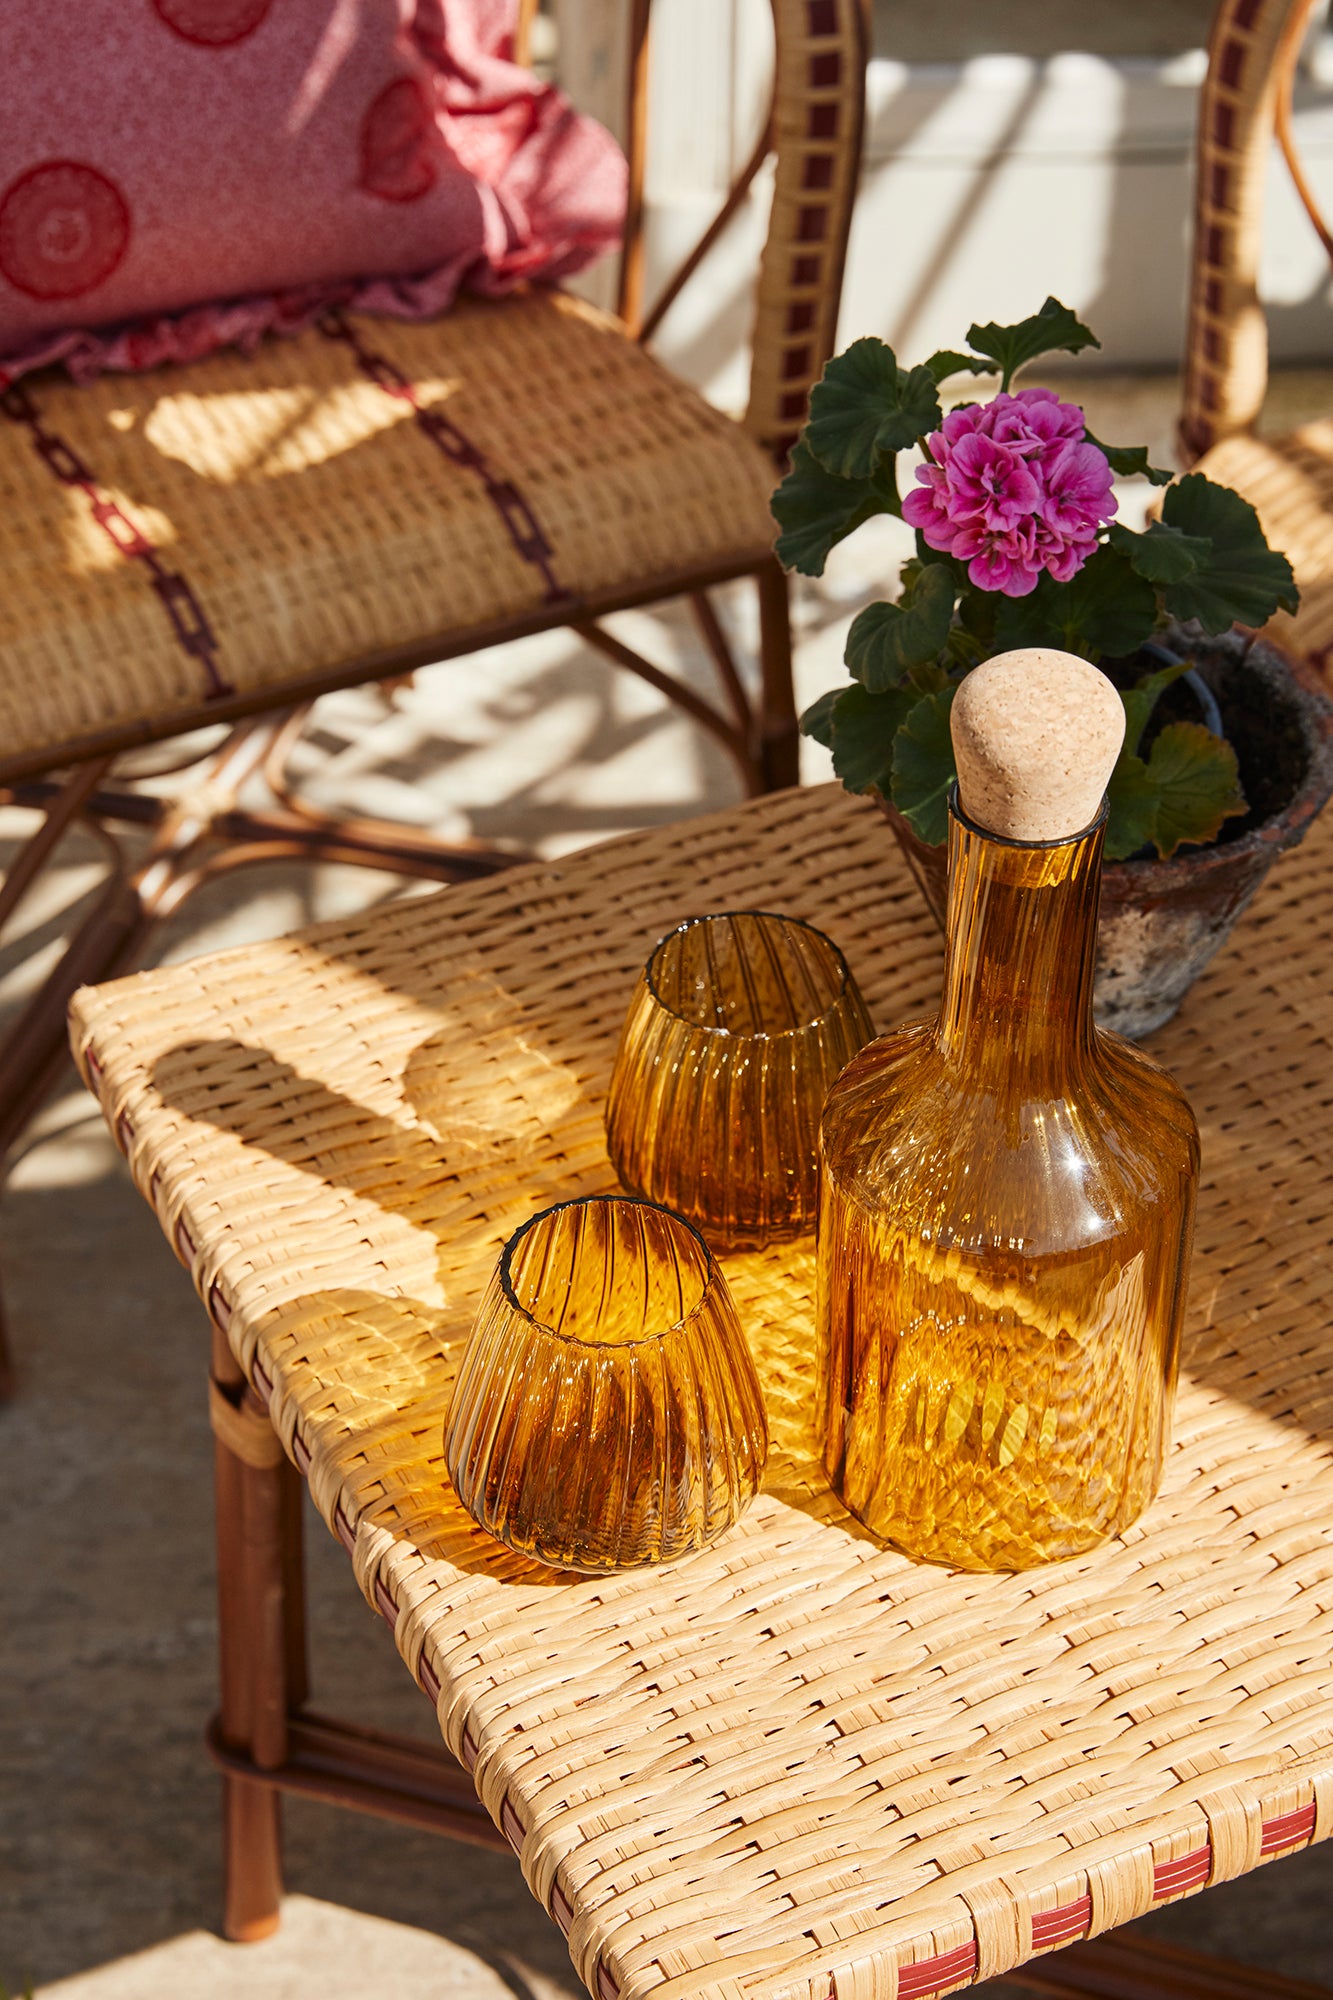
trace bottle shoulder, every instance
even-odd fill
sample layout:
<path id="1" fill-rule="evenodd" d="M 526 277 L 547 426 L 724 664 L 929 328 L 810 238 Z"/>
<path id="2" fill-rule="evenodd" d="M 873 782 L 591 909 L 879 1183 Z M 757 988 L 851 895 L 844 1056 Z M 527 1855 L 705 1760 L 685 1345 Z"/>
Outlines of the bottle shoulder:
<path id="1" fill-rule="evenodd" d="M 1035 1253 L 1093 1243 L 1144 1225 L 1153 1214 L 1191 1203 L 1198 1164 L 1197 1128 L 1188 1101 L 1176 1080 L 1147 1054 L 1115 1037 L 1098 1035 L 1091 1054 L 1061 1096 L 1029 1096 L 1017 1082 L 991 1077 L 986 1087 L 941 1052 L 933 1021 L 913 1024 L 870 1045 L 842 1072 L 827 1100 L 820 1137 L 824 1174 L 859 1208 L 910 1211 L 938 1242 L 1024 1244 Z"/>
<path id="2" fill-rule="evenodd" d="M 1125 1119 L 1152 1120 L 1162 1142 L 1189 1160 L 1197 1172 L 1199 1153 L 1198 1125 L 1189 1098 L 1176 1077 L 1163 1065 L 1137 1045 L 1109 1031 L 1098 1030 L 1097 1041 L 1103 1091 Z"/>

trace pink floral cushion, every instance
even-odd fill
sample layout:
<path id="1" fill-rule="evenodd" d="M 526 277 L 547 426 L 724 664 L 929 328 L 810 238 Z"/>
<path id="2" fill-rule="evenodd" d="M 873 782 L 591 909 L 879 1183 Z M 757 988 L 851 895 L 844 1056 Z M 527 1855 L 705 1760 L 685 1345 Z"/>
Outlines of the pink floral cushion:
<path id="1" fill-rule="evenodd" d="M 193 358 L 221 344 L 303 326 L 331 303 L 415 317 L 444 310 L 460 287 L 499 293 L 526 279 L 555 279 L 582 266 L 617 242 L 624 204 L 624 162 L 610 135 L 509 59 L 515 0 L 80 0 L 54 7 L 0 0 L 4 63 L 0 94 L 0 384 L 41 363 L 64 358 L 76 374 Z"/>

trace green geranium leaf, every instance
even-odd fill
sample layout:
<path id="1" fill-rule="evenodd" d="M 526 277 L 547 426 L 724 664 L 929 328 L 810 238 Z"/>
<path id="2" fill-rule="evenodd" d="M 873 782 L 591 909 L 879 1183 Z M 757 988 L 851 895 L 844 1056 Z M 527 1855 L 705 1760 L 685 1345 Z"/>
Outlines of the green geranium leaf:
<path id="1" fill-rule="evenodd" d="M 1150 777 L 1146 761 L 1123 749 L 1107 787 L 1109 812 L 1104 852 L 1108 861 L 1126 859 L 1154 840 L 1158 815 L 1158 792 Z"/>
<path id="2" fill-rule="evenodd" d="M 843 688 L 835 688 L 822 695 L 803 712 L 799 719 L 799 727 L 802 733 L 828 749 L 832 749 L 833 735 L 833 719 L 832 712 L 838 701 L 847 690 Z"/>
<path id="3" fill-rule="evenodd" d="M 1058 594 L 1062 619 L 1069 637 L 1080 636 L 1095 655 L 1124 655 L 1132 653 L 1152 633 L 1157 621 L 1156 593 L 1150 583 L 1137 575 L 1117 551 L 1100 546 L 1068 584 L 1049 580 L 1052 597 Z"/>
<path id="4" fill-rule="evenodd" d="M 1279 607 L 1294 613 L 1299 604 L 1299 595 L 1287 557 L 1269 548 L 1254 508 L 1235 491 L 1218 485 L 1194 472 L 1173 485 L 1164 496 L 1161 515 L 1166 525 L 1191 538 L 1207 538 L 1211 543 L 1211 554 L 1194 572 L 1163 590 L 1165 608 L 1179 620 L 1197 620 L 1206 634 L 1219 634 L 1237 622 L 1253 627 L 1262 626 Z"/>
<path id="5" fill-rule="evenodd" d="M 950 685 L 951 676 L 948 667 L 938 662 L 928 662 L 911 669 L 907 677 L 907 683 L 920 694 L 935 694 Z M 977 662 L 969 659 L 966 664 L 969 666 Z"/>
<path id="6" fill-rule="evenodd" d="M 928 366 L 918 366 L 907 372 L 899 367 L 892 349 L 876 337 L 864 337 L 828 362 L 810 397 L 810 413 L 803 439 L 825 470 L 843 478 L 860 479 L 872 476 L 881 457 L 909 447 L 939 424 L 941 415 L 935 380 Z"/>
<path id="7" fill-rule="evenodd" d="M 906 690 L 893 689 L 873 694 L 857 684 L 840 691 L 832 710 L 832 748 L 835 773 L 849 791 L 864 792 L 876 787 L 888 791 L 896 732 L 918 697 Z"/>
<path id="8" fill-rule="evenodd" d="M 1002 373 L 1002 388 L 1007 390 L 1015 373 L 1028 362 L 1046 353 L 1057 351 L 1075 353 L 1089 347 L 1098 348 L 1100 343 L 1088 328 L 1079 321 L 1072 311 L 1049 296 L 1038 313 L 1015 325 L 1001 326 L 996 323 L 974 324 L 967 335 L 968 346 L 995 364 Z"/>
<path id="9" fill-rule="evenodd" d="M 831 549 L 867 519 L 878 513 L 900 511 L 891 473 L 878 479 L 845 480 L 824 470 L 802 439 L 794 447 L 790 470 L 772 497 L 771 508 L 781 530 L 773 546 L 782 566 L 813 576 L 821 576 Z"/>
<path id="10" fill-rule="evenodd" d="M 1117 523 L 1110 527 L 1108 539 L 1110 545 L 1124 555 L 1137 575 L 1158 586 L 1173 585 L 1193 575 L 1205 565 L 1212 551 L 1212 543 L 1208 538 L 1187 535 L 1161 521 L 1152 521 L 1145 532 L 1137 533 Z"/>
<path id="11" fill-rule="evenodd" d="M 1096 549 L 1074 578 L 1062 584 L 1045 574 L 1028 597 L 1001 599 L 995 619 L 995 648 L 1002 652 L 1020 647 L 1049 645 L 1090 657 L 1131 654 L 1152 632 L 1157 620 L 1156 589 L 1133 570 L 1124 555 L 1107 545 Z"/>
<path id="12" fill-rule="evenodd" d="M 1084 441 L 1093 445 L 1105 455 L 1113 472 L 1123 477 L 1143 475 L 1155 486 L 1169 485 L 1175 475 L 1169 470 L 1152 466 L 1149 462 L 1147 447 L 1114 447 L 1103 442 L 1085 427 Z"/>
<path id="13" fill-rule="evenodd" d="M 951 572 L 943 565 L 931 564 L 922 567 L 910 578 L 910 586 L 900 605 L 879 602 L 866 607 L 854 620 L 847 638 L 845 661 L 853 677 L 874 693 L 898 685 L 909 670 L 935 660 L 947 641 L 955 600 L 955 585 Z"/>
<path id="14" fill-rule="evenodd" d="M 1000 597 L 996 598 L 993 628 L 993 646 L 996 654 L 1031 646 L 1065 646 L 1064 629 L 1057 615 L 1058 607 L 1051 603 L 1046 586 L 1048 580 L 1044 576 L 1035 589 L 1021 598 Z"/>
<path id="15" fill-rule="evenodd" d="M 956 774 L 956 770 L 948 716 L 957 687 L 953 684 L 913 703 L 894 739 L 891 798 L 922 840 L 936 846 L 946 840 L 948 828 L 947 799 Z"/>
<path id="16" fill-rule="evenodd" d="M 1236 755 L 1231 745 L 1197 722 L 1172 722 L 1162 729 L 1153 743 L 1147 763 L 1147 776 L 1157 795 L 1157 816 L 1153 836 L 1160 855 L 1169 859 L 1180 845 L 1213 841 L 1225 820 L 1247 810 L 1239 779 Z"/>
<path id="17" fill-rule="evenodd" d="M 902 610 L 924 609 L 928 605 L 940 606 L 947 594 L 951 614 L 959 586 L 956 568 L 947 556 L 929 552 L 923 557 L 911 557 L 900 569 L 898 604 Z"/>
<path id="18" fill-rule="evenodd" d="M 1233 747 L 1197 722 L 1173 722 L 1161 729 L 1146 761 L 1126 747 L 1118 761 L 1108 786 L 1109 818 L 1105 850 L 1107 860 L 1124 860 L 1152 842 L 1161 858 L 1170 858 L 1182 844 L 1203 844 L 1215 839 L 1225 819 L 1247 811 Z"/>
<path id="19" fill-rule="evenodd" d="M 993 364 L 970 355 L 951 350 L 938 350 L 926 360 L 924 365 L 937 385 L 958 374 L 965 372 L 980 375 L 994 373 Z"/>
<path id="20" fill-rule="evenodd" d="M 965 671 L 981 663 L 993 650 L 989 643 L 982 640 L 961 623 L 956 622 L 950 629 L 943 656 L 949 670 L 961 668 Z M 912 677 L 915 684 L 920 685 L 923 670 L 914 670 Z"/>
<path id="21" fill-rule="evenodd" d="M 1123 753 L 1131 755 L 1137 753 L 1144 731 L 1159 698 L 1165 689 L 1190 670 L 1191 662 L 1187 660 L 1142 677 L 1133 688 L 1121 691 L 1121 699 L 1126 715 L 1126 728 Z"/>
<path id="22" fill-rule="evenodd" d="M 964 631 L 972 637 L 981 659 L 1000 649 L 995 642 L 996 623 L 1000 604 L 1008 600 L 999 599 L 993 594 L 985 593 L 968 584 L 961 592 L 958 608 L 959 624 Z"/>

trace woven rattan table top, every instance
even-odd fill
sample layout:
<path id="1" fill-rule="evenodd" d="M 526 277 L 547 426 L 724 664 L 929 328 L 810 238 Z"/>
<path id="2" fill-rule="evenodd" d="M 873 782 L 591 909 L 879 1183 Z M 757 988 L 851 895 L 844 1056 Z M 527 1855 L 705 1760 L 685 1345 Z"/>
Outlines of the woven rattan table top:
<path id="1" fill-rule="evenodd" d="M 762 1372 L 775 1432 L 765 1489 L 741 1524 L 712 1548 L 663 1571 L 569 1582 L 529 1568 L 475 1531 L 448 1489 L 440 1442 L 452 1371 L 484 1277 L 506 1232 L 554 1196 L 609 1187 L 601 1099 L 632 975 L 659 933 L 688 913 L 744 905 L 784 909 L 825 927 L 844 947 L 881 1028 L 929 1007 L 937 990 L 941 946 L 880 820 L 864 805 L 826 787 L 775 798 L 303 934 L 82 992 L 74 1001 L 74 1043 L 137 1177 L 295 1457 L 441 1720 L 593 1993 L 674 2000 L 904 2000 L 953 1988 L 1333 1830 L 1333 1354 L 1329 1304 L 1333 1201 L 1333 820 L 1281 864 L 1223 955 L 1153 1046 L 1190 1088 L 1204 1137 L 1204 1173 L 1186 1355 L 1173 1449 L 1162 1495 L 1130 1535 L 1088 1559 L 1022 1575 L 951 1575 L 883 1550 L 840 1510 L 812 1458 L 807 1350 L 812 1274 L 809 1246 L 727 1260 Z"/>

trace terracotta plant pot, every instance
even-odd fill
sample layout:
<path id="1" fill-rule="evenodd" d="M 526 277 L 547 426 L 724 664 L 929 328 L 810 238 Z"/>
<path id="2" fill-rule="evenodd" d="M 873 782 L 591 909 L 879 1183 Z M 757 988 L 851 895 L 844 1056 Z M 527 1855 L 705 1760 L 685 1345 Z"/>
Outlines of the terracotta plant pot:
<path id="1" fill-rule="evenodd" d="M 1229 635 L 1191 646 L 1197 669 L 1216 697 L 1226 735 L 1236 750 L 1249 813 L 1226 822 L 1217 843 L 1180 849 L 1169 862 L 1155 857 L 1107 863 L 1104 867 L 1095 1006 L 1099 1025 L 1138 1039 L 1170 1020 L 1191 984 L 1215 954 L 1279 854 L 1298 844 L 1333 790 L 1333 707 L 1313 671 L 1262 642 Z M 880 801 L 912 871 L 942 929 L 946 902 L 946 848 L 926 846 L 892 805 Z M 1161 701 L 1153 720 L 1198 719 L 1188 688 L 1178 682 Z"/>

